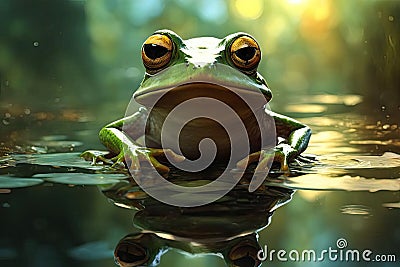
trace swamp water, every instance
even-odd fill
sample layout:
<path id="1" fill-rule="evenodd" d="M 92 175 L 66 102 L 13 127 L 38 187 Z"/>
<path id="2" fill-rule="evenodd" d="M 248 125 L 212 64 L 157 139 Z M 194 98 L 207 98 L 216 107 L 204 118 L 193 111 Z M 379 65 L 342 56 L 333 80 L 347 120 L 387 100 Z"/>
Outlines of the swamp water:
<path id="1" fill-rule="evenodd" d="M 307 98 L 302 102 L 287 106 L 283 112 L 288 115 L 302 115 L 299 119 L 314 130 L 307 154 L 316 155 L 316 160 L 306 163 L 298 162 L 291 165 L 292 174 L 287 176 L 273 170 L 260 189 L 251 194 L 247 190 L 247 184 L 243 183 L 215 203 L 195 208 L 175 208 L 158 203 L 135 186 L 127 173 L 99 165 L 92 165 L 78 157 L 85 140 L 70 141 L 69 137 L 47 136 L 29 144 L 29 154 L 11 149 L 0 160 L 0 266 L 114 266 L 114 249 L 117 256 L 126 261 L 155 262 L 162 255 L 159 266 L 227 266 L 253 266 L 257 264 L 256 255 L 261 249 L 267 253 L 258 255 L 268 257 L 262 266 L 397 266 L 400 259 L 400 154 L 399 125 L 381 122 L 352 112 L 355 96 L 344 96 L 336 100 L 329 95 L 316 97 L 320 102 Z M 180 177 L 177 171 L 169 174 L 178 183 L 194 186 L 206 183 L 206 177 Z M 202 253 L 219 253 L 220 257 Z M 201 253 L 195 258 L 189 254 Z M 91 139 L 97 136 L 93 130 Z"/>

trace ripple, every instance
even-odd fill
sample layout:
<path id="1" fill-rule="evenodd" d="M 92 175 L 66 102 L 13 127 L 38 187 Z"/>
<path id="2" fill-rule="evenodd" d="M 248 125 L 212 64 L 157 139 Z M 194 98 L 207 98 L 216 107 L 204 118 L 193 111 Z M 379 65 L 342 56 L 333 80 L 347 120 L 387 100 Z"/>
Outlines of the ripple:
<path id="1" fill-rule="evenodd" d="M 371 210 L 368 206 L 362 205 L 352 204 L 351 204 L 343 206 L 340 210 L 342 212 L 340 213 L 352 215 L 371 216 Z"/>
<path id="2" fill-rule="evenodd" d="M 320 158 L 322 162 L 326 163 L 331 166 L 336 168 L 349 169 L 382 169 L 395 168 L 400 167 L 400 155 L 392 152 L 386 152 L 380 156 L 369 156 L 357 155 L 351 156 L 342 154 L 321 156 Z"/>
<path id="3" fill-rule="evenodd" d="M 390 208 L 388 209 L 395 208 L 400 209 L 400 202 L 395 202 L 397 203 L 386 203 L 382 204 L 383 207 Z"/>
<path id="4" fill-rule="evenodd" d="M 353 140 L 349 142 L 349 144 L 358 145 L 388 145 L 392 143 L 390 140 L 385 141 L 381 140 Z"/>
<path id="5" fill-rule="evenodd" d="M 327 109 L 327 107 L 322 105 L 310 104 L 298 104 L 294 105 L 288 105 L 285 107 L 285 111 L 287 112 L 302 113 L 322 113 L 326 111 Z"/>
<path id="6" fill-rule="evenodd" d="M 350 95 L 352 94 L 344 95 L 336 95 L 326 94 L 322 94 L 320 95 L 315 95 L 307 96 L 306 100 L 305 101 L 318 103 L 325 104 L 342 104 L 348 106 L 354 106 L 362 102 L 363 101 L 363 97 L 359 95 Z"/>
<path id="7" fill-rule="evenodd" d="M 293 189 L 310 190 L 332 190 L 355 191 L 366 191 L 370 192 L 385 191 L 400 191 L 400 178 L 394 179 L 384 179 L 366 178 L 358 176 L 351 176 L 347 175 L 340 177 L 332 177 L 328 175 L 320 174 L 307 174 L 302 176 L 286 178 L 274 181 L 267 182 L 268 184 L 273 185 L 278 185 Z"/>

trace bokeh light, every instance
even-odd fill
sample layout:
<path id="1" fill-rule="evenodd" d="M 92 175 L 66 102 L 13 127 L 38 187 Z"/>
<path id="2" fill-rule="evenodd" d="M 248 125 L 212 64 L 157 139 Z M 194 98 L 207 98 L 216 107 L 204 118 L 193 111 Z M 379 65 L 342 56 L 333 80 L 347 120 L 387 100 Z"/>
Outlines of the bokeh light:
<path id="1" fill-rule="evenodd" d="M 264 6 L 264 1 L 260 0 L 234 0 L 235 4 L 234 5 L 236 13 L 241 17 L 248 20 L 253 20 L 258 18 L 263 14 Z"/>

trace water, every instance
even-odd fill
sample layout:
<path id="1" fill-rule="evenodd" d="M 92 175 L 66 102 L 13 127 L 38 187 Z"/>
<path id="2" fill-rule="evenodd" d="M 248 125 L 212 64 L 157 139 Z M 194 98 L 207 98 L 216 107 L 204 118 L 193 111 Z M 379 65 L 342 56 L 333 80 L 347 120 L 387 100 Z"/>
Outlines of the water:
<path id="1" fill-rule="evenodd" d="M 310 266 L 337 266 L 338 262 L 347 266 L 365 266 L 365 261 L 346 261 L 346 251 L 356 249 L 361 253 L 367 249 L 372 251 L 371 258 L 377 255 L 388 258 L 394 255 L 397 262 L 369 262 L 368 266 L 397 266 L 400 259 L 400 232 L 399 223 L 400 183 L 400 143 L 398 124 L 380 122 L 354 112 L 358 99 L 354 96 L 333 97 L 325 95 L 290 104 L 281 110 L 286 114 L 295 115 L 314 130 L 307 153 L 317 157 L 305 155 L 312 160 L 307 163 L 295 163 L 291 165 L 292 174 L 288 176 L 274 170 L 261 188 L 253 194 L 247 193 L 247 183 L 242 184 L 216 203 L 193 209 L 178 209 L 158 203 L 132 184 L 128 173 L 103 166 L 94 166 L 78 157 L 79 152 L 89 147 L 100 148 L 96 138 L 95 128 L 95 122 L 85 119 L 86 114 L 78 114 L 72 119 L 50 119 L 47 126 L 63 124 L 68 130 L 60 130 L 58 135 L 51 136 L 52 127 L 48 128 L 48 133 L 39 127 L 33 127 L 28 136 L 34 141 L 24 140 L 17 146 L 3 147 L 4 155 L 0 160 L 0 266 L 114 266 L 114 249 L 118 257 L 125 260 L 155 262 L 161 257 L 160 266 L 223 266 L 227 263 L 257 264 L 256 255 L 260 249 L 272 254 L 262 266 Z M 170 176 L 182 184 L 195 185 L 205 183 L 204 178 L 184 176 L 174 170 Z M 319 261 L 320 252 L 329 248 L 338 250 L 336 261 L 327 256 Z M 315 250 L 316 261 L 300 260 L 303 250 Z M 148 257 L 143 254 L 143 246 L 151 251 Z M 277 253 L 280 249 L 285 251 L 280 260 Z M 220 257 L 203 253 L 219 253 Z M 192 256 L 199 253 L 201 257 Z"/>

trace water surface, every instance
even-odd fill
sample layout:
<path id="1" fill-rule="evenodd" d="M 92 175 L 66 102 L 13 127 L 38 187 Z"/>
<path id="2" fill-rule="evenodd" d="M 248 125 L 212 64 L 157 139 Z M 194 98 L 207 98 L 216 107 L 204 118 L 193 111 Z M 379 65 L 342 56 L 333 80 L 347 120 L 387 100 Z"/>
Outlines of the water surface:
<path id="1" fill-rule="evenodd" d="M 232 246 L 232 240 L 245 236 L 254 247 L 277 251 L 283 249 L 287 251 L 312 249 L 321 251 L 330 247 L 337 248 L 336 240 L 345 239 L 348 249 L 372 250 L 374 254 L 395 255 L 399 261 L 400 229 L 397 224 L 400 220 L 400 145 L 398 125 L 380 122 L 354 112 L 357 108 L 358 98 L 352 95 L 335 98 L 328 95 L 309 98 L 307 102 L 288 105 L 283 112 L 290 115 L 296 112 L 298 119 L 307 124 L 313 129 L 313 135 L 306 156 L 313 161 L 293 163 L 291 167 L 292 174 L 288 176 L 273 170 L 261 189 L 256 192 L 258 201 L 248 194 L 246 182 L 215 204 L 185 212 L 185 216 L 178 216 L 175 210 L 154 201 L 132 183 L 128 173 L 100 165 L 91 165 L 77 156 L 86 146 L 86 139 L 96 139 L 96 135 L 80 135 L 90 122 L 83 124 L 65 120 L 49 122 L 47 127 L 63 123 L 75 125 L 76 130 L 73 135 L 41 135 L 42 129 L 32 128 L 32 135 L 38 134 L 32 141 L 21 142 L 20 148 L 10 147 L 1 159 L 0 178 L 0 266 L 113 266 L 113 251 L 125 236 L 151 232 L 158 234 L 145 237 L 161 240 L 164 245 L 173 249 L 163 255 L 159 266 L 226 266 L 223 259 L 213 255 L 194 257 L 178 253 L 185 250 L 192 253 L 219 252 Z M 322 262 L 290 262 L 290 265 L 303 266 L 314 264 L 321 266 L 337 266 L 337 262 L 326 259 Z M 379 263 L 371 262 L 372 266 L 397 266 L 398 262 Z M 346 262 L 346 266 L 366 266 L 364 262 Z M 273 266 L 286 266 L 289 262 L 282 262 L 274 258 Z M 190 185 L 202 184 L 202 179 L 197 178 Z M 255 233 L 259 235 L 257 244 Z M 172 177 L 179 177 L 179 172 Z"/>

